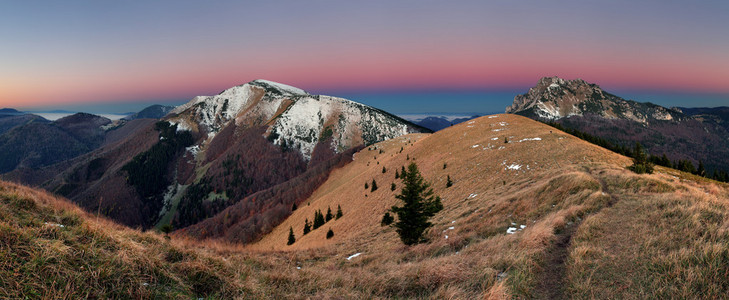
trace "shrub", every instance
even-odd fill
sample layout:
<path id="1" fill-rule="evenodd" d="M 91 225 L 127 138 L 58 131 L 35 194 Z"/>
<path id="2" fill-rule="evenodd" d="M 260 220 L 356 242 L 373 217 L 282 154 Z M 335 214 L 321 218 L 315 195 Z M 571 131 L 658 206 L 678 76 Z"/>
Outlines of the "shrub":
<path id="1" fill-rule="evenodd" d="M 331 239 L 334 235 L 334 234 L 331 228 L 330 228 L 327 233 L 326 236 L 327 239 Z"/>
<path id="2" fill-rule="evenodd" d="M 394 218 L 389 214 L 391 213 L 387 212 L 383 215 L 383 217 L 381 221 L 381 226 L 387 226 L 391 225 L 394 221 Z"/>

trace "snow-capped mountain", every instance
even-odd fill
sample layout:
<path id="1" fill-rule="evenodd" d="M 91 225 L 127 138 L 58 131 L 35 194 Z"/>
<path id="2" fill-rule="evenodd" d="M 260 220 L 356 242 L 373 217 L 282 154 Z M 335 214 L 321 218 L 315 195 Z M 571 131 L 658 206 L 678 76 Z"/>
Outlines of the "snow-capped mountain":
<path id="1" fill-rule="evenodd" d="M 173 110 L 168 118 L 170 122 L 177 125 L 179 130 L 191 130 L 211 139 L 226 126 L 232 122 L 238 127 L 266 126 L 265 136 L 275 144 L 299 150 L 305 159 L 309 160 L 318 142 L 329 142 L 329 147 L 337 153 L 359 144 L 370 144 L 409 133 L 430 131 L 393 115 L 372 107 L 341 98 L 321 95 L 312 95 L 301 89 L 283 84 L 265 80 L 256 80 L 248 83 L 230 88 L 214 96 L 199 96 Z"/>
<path id="2" fill-rule="evenodd" d="M 506 108 L 506 113 L 514 113 L 547 120 L 555 120 L 576 115 L 581 116 L 587 114 L 595 115 L 610 119 L 626 119 L 642 123 L 649 122 L 653 120 L 673 120 L 682 116 L 680 112 L 649 103 L 642 103 L 623 99 L 619 97 L 604 91 L 597 85 L 588 83 L 581 79 L 567 80 L 556 77 L 545 77 L 540 79 L 536 86 L 529 89 L 528 93 L 516 96 L 512 105 Z"/>

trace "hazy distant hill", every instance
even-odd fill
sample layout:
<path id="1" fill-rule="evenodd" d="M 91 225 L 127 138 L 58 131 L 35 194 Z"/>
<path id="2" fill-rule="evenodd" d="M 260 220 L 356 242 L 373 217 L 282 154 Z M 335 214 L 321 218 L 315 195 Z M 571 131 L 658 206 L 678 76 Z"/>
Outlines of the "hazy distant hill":
<path id="1" fill-rule="evenodd" d="M 158 119 L 162 118 L 175 108 L 174 106 L 152 105 L 138 112 L 124 118 L 126 120 L 131 120 L 145 118 Z"/>
<path id="2" fill-rule="evenodd" d="M 450 118 L 441 116 L 430 116 L 426 117 L 414 122 L 416 124 L 429 129 L 433 131 L 438 131 L 457 124 L 479 117 L 478 115 L 475 115 L 471 117 L 454 118 Z"/>
<path id="3" fill-rule="evenodd" d="M 106 118 L 84 113 L 79 113 L 51 122 L 37 116 L 29 114 L 0 118 L 0 154 L 0 173 L 5 173 L 18 168 L 26 168 L 35 169 L 54 164 L 77 156 L 90 151 L 98 147 L 103 143 L 105 134 L 111 121 Z"/>
<path id="4" fill-rule="evenodd" d="M 573 80 L 565 80 L 555 77 L 544 77 L 525 94 L 516 96 L 512 105 L 506 109 L 506 113 L 514 113 L 540 120 L 555 121 L 568 128 L 572 128 L 598 136 L 629 147 L 636 142 L 642 143 L 650 153 L 660 156 L 665 153 L 670 160 L 689 159 L 696 165 L 702 161 L 710 172 L 714 169 L 729 170 L 729 128 L 726 117 L 726 108 L 706 109 L 671 109 L 650 103 L 642 103 L 624 99 L 604 91 L 598 86 L 579 79 Z"/>

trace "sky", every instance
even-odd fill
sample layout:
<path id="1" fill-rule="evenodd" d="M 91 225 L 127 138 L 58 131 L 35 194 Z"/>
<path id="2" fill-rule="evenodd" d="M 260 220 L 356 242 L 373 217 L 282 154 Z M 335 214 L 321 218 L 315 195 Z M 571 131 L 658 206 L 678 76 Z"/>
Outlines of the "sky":
<path id="1" fill-rule="evenodd" d="M 14 107 L 28 110 L 61 109 L 115 112 L 136 111 L 151 103 L 181 104 L 198 95 L 212 95 L 230 87 L 261 78 L 285 83 L 316 93 L 346 97 L 396 113 L 447 112 L 501 112 L 517 94 L 524 93 L 543 76 L 559 76 L 567 79 L 582 78 L 622 97 L 669 106 L 729 106 L 729 1 L 591 1 L 509 1 L 317 1 L 1 1 L 0 11 L 0 107 Z"/>

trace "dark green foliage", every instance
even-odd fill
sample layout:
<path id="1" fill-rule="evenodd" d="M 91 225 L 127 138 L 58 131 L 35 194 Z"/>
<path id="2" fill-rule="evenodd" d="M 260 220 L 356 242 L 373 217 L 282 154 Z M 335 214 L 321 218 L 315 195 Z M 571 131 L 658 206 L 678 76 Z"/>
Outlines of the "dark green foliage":
<path id="1" fill-rule="evenodd" d="M 367 189 L 369 188 L 369 184 L 367 182 L 364 184 L 364 188 Z"/>
<path id="2" fill-rule="evenodd" d="M 167 238 L 169 234 L 173 229 L 173 226 L 170 224 L 164 224 L 160 229 L 160 231 L 164 233 Z"/>
<path id="3" fill-rule="evenodd" d="M 386 171 L 387 171 L 385 166 L 383 166 L 382 171 L 382 173 L 386 173 Z"/>
<path id="4" fill-rule="evenodd" d="M 326 239 L 331 239 L 334 235 L 334 233 L 331 228 L 330 228 L 327 233 L 326 235 Z"/>
<path id="5" fill-rule="evenodd" d="M 396 185 L 397 184 L 393 183 L 391 185 L 391 191 L 395 191 L 396 187 Z"/>
<path id="6" fill-rule="evenodd" d="M 409 154 L 406 154 L 406 160 L 410 160 Z"/>
<path id="7" fill-rule="evenodd" d="M 453 184 L 453 183 L 449 175 L 447 177 L 446 187 L 448 188 L 452 186 Z"/>
<path id="8" fill-rule="evenodd" d="M 391 225 L 394 221 L 394 218 L 389 214 L 391 213 L 387 212 L 383 215 L 383 217 L 381 221 L 381 226 L 387 226 Z"/>
<path id="9" fill-rule="evenodd" d="M 303 230 L 303 235 L 304 235 L 308 234 L 311 230 L 311 226 L 307 218 L 306 220 L 305 218 L 305 222 Z"/>
<path id="10" fill-rule="evenodd" d="M 292 212 L 296 210 L 297 208 L 297 207 L 296 203 L 293 203 L 292 206 L 292 210 L 291 208 Z"/>
<path id="11" fill-rule="evenodd" d="M 701 176 L 706 176 L 706 171 L 702 161 L 699 161 L 699 166 L 695 174 Z"/>
<path id="12" fill-rule="evenodd" d="M 338 206 L 335 218 L 336 219 L 338 220 L 339 219 L 343 216 L 343 213 L 340 205 L 338 205 Z"/>
<path id="13" fill-rule="evenodd" d="M 697 171 L 692 162 L 688 160 L 678 160 L 674 165 L 676 169 L 682 171 L 695 174 Z"/>
<path id="14" fill-rule="evenodd" d="M 371 186 L 371 192 L 373 192 L 377 190 L 378 189 L 376 181 L 373 178 Z"/>
<path id="15" fill-rule="evenodd" d="M 317 210 L 315 213 L 313 224 L 313 229 L 316 229 L 324 225 L 326 222 L 323 215 L 320 210 Z"/>
<path id="16" fill-rule="evenodd" d="M 633 161 L 633 165 L 629 166 L 628 168 L 636 173 L 641 174 L 646 173 L 650 174 L 653 173 L 653 164 L 647 160 L 648 158 L 640 143 L 636 142 L 636 144 L 633 152 L 634 156 Z"/>
<path id="17" fill-rule="evenodd" d="M 137 155 L 128 163 L 122 167 L 122 171 L 126 171 L 128 175 L 126 179 L 129 184 L 135 187 L 138 193 L 144 198 L 148 198 L 156 196 L 162 193 L 169 184 L 169 180 L 166 175 L 169 165 L 180 150 L 194 143 L 192 136 L 189 131 L 176 132 L 177 125 L 171 126 L 169 122 L 157 122 L 155 127 L 160 133 L 160 141 L 158 142 L 148 150 Z"/>
<path id="18" fill-rule="evenodd" d="M 396 170 L 395 175 L 395 179 L 399 179 L 399 174 L 398 170 Z"/>
<path id="19" fill-rule="evenodd" d="M 325 222 L 327 222 L 333 219 L 334 215 L 333 215 L 330 207 L 328 207 L 327 212 L 325 216 Z"/>
<path id="20" fill-rule="evenodd" d="M 330 138 L 333 134 L 333 130 L 332 130 L 331 126 L 327 126 L 322 132 L 320 137 L 318 141 L 323 142 Z"/>
<path id="21" fill-rule="evenodd" d="M 505 137 L 504 139 L 504 143 L 508 143 L 509 141 L 508 142 L 508 137 Z"/>
<path id="22" fill-rule="evenodd" d="M 398 221 L 393 225 L 405 245 L 412 245 L 424 241 L 423 232 L 432 225 L 428 220 L 443 208 L 440 197 L 433 195 L 433 191 L 429 184 L 424 180 L 415 163 L 410 163 L 408 170 L 403 176 L 403 187 L 400 194 L 395 197 L 403 202 L 403 206 L 394 206 L 389 210 L 398 215 Z"/>
<path id="23" fill-rule="evenodd" d="M 399 152 L 400 153 L 402 153 L 404 149 L 403 148 L 402 146 Z"/>
<path id="24" fill-rule="evenodd" d="M 294 228 L 290 227 L 290 230 L 288 238 L 287 245 L 292 245 L 296 240 L 294 234 L 293 229 Z"/>
<path id="25" fill-rule="evenodd" d="M 446 169 L 447 167 L 447 163 L 444 163 L 443 165 L 443 169 Z"/>

